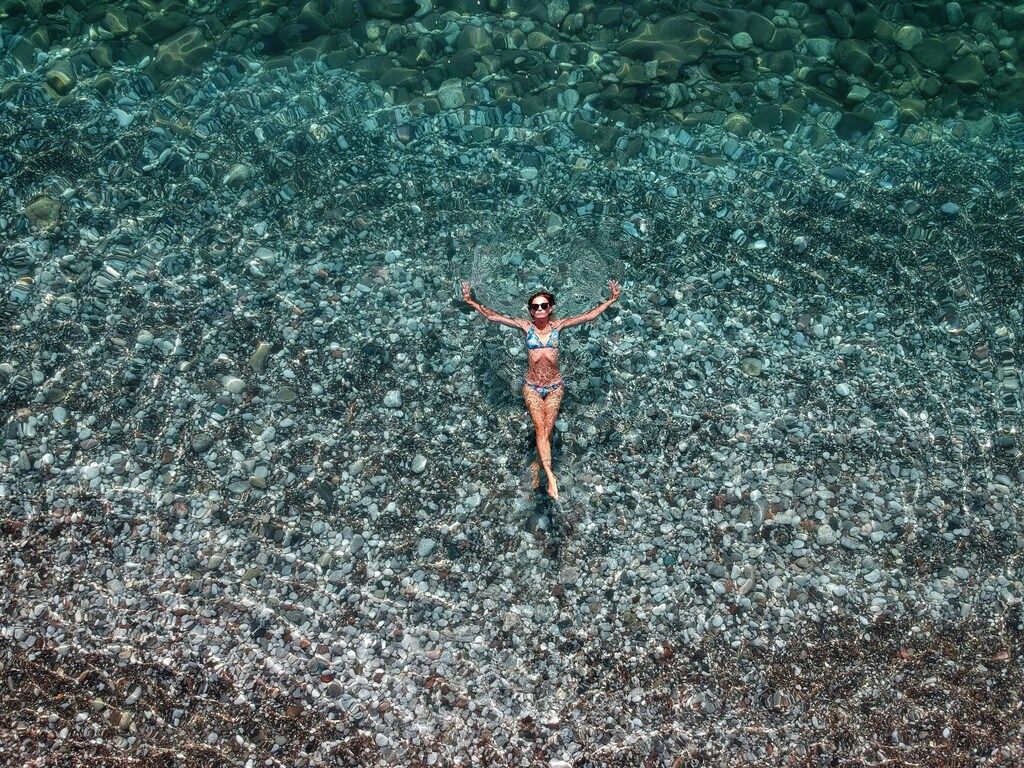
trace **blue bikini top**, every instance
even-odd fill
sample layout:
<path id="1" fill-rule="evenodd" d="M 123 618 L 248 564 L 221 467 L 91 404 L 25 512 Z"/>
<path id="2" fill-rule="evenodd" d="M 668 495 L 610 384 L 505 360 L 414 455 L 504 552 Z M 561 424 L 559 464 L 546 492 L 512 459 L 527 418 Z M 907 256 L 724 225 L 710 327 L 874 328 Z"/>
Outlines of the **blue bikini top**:
<path id="1" fill-rule="evenodd" d="M 528 349 L 536 349 L 544 347 L 553 348 L 558 348 L 558 329 L 553 327 L 550 335 L 546 343 L 541 342 L 536 332 L 535 327 L 531 324 L 527 332 L 525 344 Z"/>

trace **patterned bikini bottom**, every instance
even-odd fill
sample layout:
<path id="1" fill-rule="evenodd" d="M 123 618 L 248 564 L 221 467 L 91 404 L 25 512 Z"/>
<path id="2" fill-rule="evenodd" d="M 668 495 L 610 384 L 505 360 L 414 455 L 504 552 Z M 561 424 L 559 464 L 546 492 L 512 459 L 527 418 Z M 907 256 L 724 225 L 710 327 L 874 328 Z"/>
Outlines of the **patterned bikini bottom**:
<path id="1" fill-rule="evenodd" d="M 564 380 L 561 379 L 555 382 L 550 383 L 546 385 L 538 385 L 528 381 L 524 378 L 523 382 L 525 386 L 531 387 L 536 392 L 544 399 L 552 392 L 556 390 L 560 387 L 564 388 L 565 384 Z"/>

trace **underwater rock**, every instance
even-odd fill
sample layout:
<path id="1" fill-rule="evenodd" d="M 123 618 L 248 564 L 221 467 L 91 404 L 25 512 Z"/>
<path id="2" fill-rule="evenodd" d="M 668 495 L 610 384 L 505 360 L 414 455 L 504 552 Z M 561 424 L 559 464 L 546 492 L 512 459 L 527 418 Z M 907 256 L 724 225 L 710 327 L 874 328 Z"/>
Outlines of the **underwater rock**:
<path id="1" fill-rule="evenodd" d="M 60 200 L 44 195 L 37 198 L 24 207 L 23 212 L 28 218 L 33 227 L 45 230 L 53 227 L 58 221 L 61 209 Z"/>
<path id="2" fill-rule="evenodd" d="M 975 54 L 971 54 L 950 65 L 943 73 L 944 79 L 966 89 L 975 89 L 981 86 L 988 78 L 988 74 L 985 69 L 980 58 Z"/>
<path id="3" fill-rule="evenodd" d="M 953 51 L 947 42 L 936 37 L 926 37 L 910 51 L 911 55 L 923 66 L 940 72 L 945 70 L 952 59 Z"/>
<path id="4" fill-rule="evenodd" d="M 59 62 L 45 74 L 45 84 L 56 94 L 60 96 L 66 95 L 74 88 L 77 83 L 77 77 L 70 63 L 67 60 Z"/>
<path id="5" fill-rule="evenodd" d="M 697 62 L 702 58 L 714 41 L 715 36 L 712 30 L 683 17 L 668 17 L 658 22 L 644 22 L 636 31 L 621 42 L 618 49 L 621 54 L 637 61 L 650 61 L 655 60 L 666 66 L 676 67 Z"/>
<path id="6" fill-rule="evenodd" d="M 362 6 L 367 14 L 372 17 L 393 20 L 400 20 L 413 15 L 418 9 L 417 3 L 412 0 L 360 0 Z"/>
<path id="7" fill-rule="evenodd" d="M 905 51 L 912 51 L 924 38 L 924 33 L 920 28 L 912 25 L 906 25 L 899 28 L 896 34 L 895 41 L 897 46 Z"/>
<path id="8" fill-rule="evenodd" d="M 151 44 L 157 44 L 185 28 L 189 23 L 190 19 L 186 14 L 175 11 L 171 11 L 149 19 L 134 31 L 142 41 Z"/>
<path id="9" fill-rule="evenodd" d="M 189 27 L 160 45 L 153 62 L 156 69 L 165 76 L 172 77 L 186 72 L 209 57 L 213 51 L 213 46 L 206 40 L 202 31 L 197 27 Z"/>

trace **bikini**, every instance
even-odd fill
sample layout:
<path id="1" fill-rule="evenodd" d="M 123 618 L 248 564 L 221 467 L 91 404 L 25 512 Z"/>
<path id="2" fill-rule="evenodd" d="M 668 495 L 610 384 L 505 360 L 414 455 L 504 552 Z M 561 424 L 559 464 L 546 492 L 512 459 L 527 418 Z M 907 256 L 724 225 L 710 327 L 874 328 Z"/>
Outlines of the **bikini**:
<path id="1" fill-rule="evenodd" d="M 553 327 L 547 342 L 541 342 L 536 332 L 535 327 L 531 324 L 527 332 L 525 343 L 526 349 L 536 349 L 545 347 L 558 349 L 558 329 Z M 558 381 L 545 385 L 538 385 L 528 381 L 524 378 L 524 384 L 530 387 L 544 399 L 548 396 L 546 395 L 565 385 L 561 377 Z"/>

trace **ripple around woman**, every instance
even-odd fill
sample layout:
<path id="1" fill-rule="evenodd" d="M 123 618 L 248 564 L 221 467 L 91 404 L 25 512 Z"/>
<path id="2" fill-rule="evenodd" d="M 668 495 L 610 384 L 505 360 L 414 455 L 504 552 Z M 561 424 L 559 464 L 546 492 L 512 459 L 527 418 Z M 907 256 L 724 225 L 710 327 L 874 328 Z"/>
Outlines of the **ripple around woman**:
<path id="1" fill-rule="evenodd" d="M 519 329 L 526 333 L 525 344 L 528 355 L 528 364 L 522 393 L 536 430 L 537 451 L 548 480 L 548 489 L 551 497 L 558 499 L 557 483 L 552 470 L 550 437 L 565 389 L 557 364 L 560 331 L 595 319 L 620 297 L 621 288 L 616 280 L 609 280 L 610 298 L 585 313 L 565 319 L 553 319 L 555 296 L 550 292 L 540 291 L 532 295 L 526 303 L 533 322 L 505 316 L 476 302 L 472 297 L 470 283 L 462 280 L 463 299 L 488 320 Z M 536 460 L 532 465 L 534 489 L 539 487 L 539 472 Z"/>

